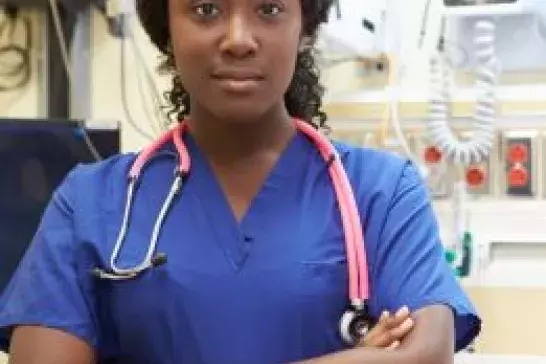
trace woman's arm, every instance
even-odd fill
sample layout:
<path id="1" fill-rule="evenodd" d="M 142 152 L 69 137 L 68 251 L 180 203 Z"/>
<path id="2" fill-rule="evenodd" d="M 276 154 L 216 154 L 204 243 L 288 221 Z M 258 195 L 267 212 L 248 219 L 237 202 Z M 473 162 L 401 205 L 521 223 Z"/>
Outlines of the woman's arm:
<path id="1" fill-rule="evenodd" d="M 9 364 L 95 364 L 95 355 L 92 348 L 87 344 L 73 336 L 62 331 L 34 326 L 22 326 L 16 328 L 13 332 L 10 350 Z"/>
<path id="2" fill-rule="evenodd" d="M 73 336 L 62 331 L 42 327 L 26 326 L 16 327 L 13 333 L 10 350 L 9 364 L 95 364 L 95 357 L 92 347 Z"/>
<path id="3" fill-rule="evenodd" d="M 454 360 L 454 326 L 452 310 L 445 306 L 429 306 L 416 312 L 414 316 L 415 326 L 402 341 L 401 346 L 395 350 L 391 350 L 363 347 L 348 350 L 325 356 L 296 363 L 297 364 L 452 364 Z"/>

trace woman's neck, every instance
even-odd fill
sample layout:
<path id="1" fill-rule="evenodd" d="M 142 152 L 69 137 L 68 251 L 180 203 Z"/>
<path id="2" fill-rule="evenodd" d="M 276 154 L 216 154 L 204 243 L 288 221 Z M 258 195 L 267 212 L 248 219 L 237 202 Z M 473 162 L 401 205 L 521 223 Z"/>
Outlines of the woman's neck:
<path id="1" fill-rule="evenodd" d="M 250 158 L 266 152 L 276 151 L 281 152 L 295 133 L 295 125 L 284 107 L 271 110 L 257 120 L 242 122 L 234 122 L 213 116 L 208 113 L 201 112 L 196 108 L 189 117 L 188 121 L 192 135 L 206 156 L 216 163 L 231 163 Z"/>

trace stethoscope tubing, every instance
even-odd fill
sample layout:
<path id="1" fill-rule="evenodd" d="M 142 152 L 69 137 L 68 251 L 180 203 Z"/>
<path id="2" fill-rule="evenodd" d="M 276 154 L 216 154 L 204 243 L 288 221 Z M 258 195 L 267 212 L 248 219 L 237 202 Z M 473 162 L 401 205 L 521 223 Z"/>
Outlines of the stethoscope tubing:
<path id="1" fill-rule="evenodd" d="M 182 191 L 184 179 L 190 171 L 191 160 L 187 149 L 182 139 L 182 134 L 188 130 L 188 123 L 182 122 L 163 135 L 149 147 L 140 152 L 130 169 L 128 176 L 129 182 L 121 227 L 109 262 L 110 273 L 96 268 L 96 273 L 100 278 L 120 280 L 134 278 L 147 269 L 166 261 L 164 255 L 154 256 L 158 243 L 160 230 L 176 196 Z M 131 268 L 119 268 L 116 264 L 130 225 L 131 212 L 134 204 L 134 199 L 143 170 L 147 164 L 165 143 L 173 142 L 177 151 L 179 160 L 176 169 L 174 179 L 168 194 L 155 221 L 149 246 L 145 256 L 141 263 Z M 331 143 L 322 135 L 310 125 L 303 121 L 295 119 L 297 128 L 313 141 L 322 157 L 328 164 L 328 168 L 341 215 L 341 219 L 344 231 L 349 285 L 348 290 L 351 306 L 357 309 L 363 308 L 369 297 L 368 274 L 362 227 L 353 190 L 338 153 Z"/>
<path id="2" fill-rule="evenodd" d="M 338 153 L 329 141 L 321 135 L 308 124 L 302 121 L 297 120 L 298 126 L 318 147 L 319 152 L 325 161 L 329 160 L 334 155 L 334 160 L 329 165 L 332 183 L 335 190 L 341 215 L 345 236 L 349 282 L 349 297 L 353 306 L 358 307 L 362 306 L 369 296 L 367 267 L 366 256 L 364 250 L 363 232 L 355 199 L 354 194 L 346 173 L 343 167 Z"/>

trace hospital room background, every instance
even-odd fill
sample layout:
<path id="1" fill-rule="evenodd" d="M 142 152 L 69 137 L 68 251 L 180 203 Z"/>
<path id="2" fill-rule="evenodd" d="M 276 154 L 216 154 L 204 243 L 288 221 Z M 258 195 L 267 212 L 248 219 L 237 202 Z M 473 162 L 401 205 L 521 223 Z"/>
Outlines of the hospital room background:
<path id="1" fill-rule="evenodd" d="M 545 327 L 546 314 L 546 0 L 339 0 L 319 38 L 320 67 L 326 91 L 325 110 L 329 116 L 329 129 L 324 131 L 334 138 L 362 146 L 385 149 L 414 161 L 424 175 L 439 222 L 447 260 L 484 320 L 482 333 L 469 348 L 457 356 L 457 363 L 546 363 Z M 78 126 L 86 133 L 77 141 L 67 141 L 82 161 L 89 161 L 99 153 L 108 154 L 138 150 L 168 127 L 167 116 L 159 106 L 170 79 L 157 73 L 158 55 L 142 32 L 130 0 L 74 1 L 50 0 L 0 0 L 0 151 L 11 148 L 19 127 L 41 140 L 51 130 Z M 0 231 L 0 270 L 3 275 L 16 264 L 10 241 L 1 239 L 10 232 Z M 48 197 L 48 187 L 35 186 L 41 180 L 31 177 L 35 193 Z M 9 173 L 3 173 L 1 179 L 16 178 Z M 7 218 L 3 209 L 0 219 Z M 0 222 L 0 230 L 8 226 Z"/>

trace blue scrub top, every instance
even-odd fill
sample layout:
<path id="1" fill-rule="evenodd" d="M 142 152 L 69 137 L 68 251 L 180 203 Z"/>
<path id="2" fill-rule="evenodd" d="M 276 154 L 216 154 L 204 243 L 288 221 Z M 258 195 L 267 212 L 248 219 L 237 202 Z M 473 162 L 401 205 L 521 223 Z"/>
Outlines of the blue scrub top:
<path id="1" fill-rule="evenodd" d="M 236 221 L 219 183 L 191 136 L 185 137 L 192 160 L 192 170 L 162 229 L 157 251 L 168 254 L 168 263 L 129 281 L 100 281 L 90 274 L 94 267 L 107 267 L 121 222 L 127 187 L 127 173 L 135 157 L 131 154 L 117 156 L 96 164 L 79 166 L 73 170 L 53 196 L 27 255 L 0 301 L 0 327 L 19 325 L 41 325 L 69 332 L 96 347 L 102 363 L 160 364 L 203 363 L 211 364 L 282 363 L 318 356 L 345 348 L 337 331 L 339 319 L 347 305 L 347 274 L 343 232 L 335 196 L 326 166 L 315 146 L 300 132 L 290 142 L 240 223 Z M 466 346 L 479 332 L 481 321 L 445 261 L 437 224 L 425 186 L 414 165 L 390 154 L 336 143 L 354 190 L 364 227 L 370 278 L 371 314 L 377 317 L 383 309 L 394 311 L 407 304 L 413 311 L 431 304 L 446 304 L 456 313 L 456 349 Z M 130 229 L 118 263 L 124 268 L 139 263 L 148 247 L 153 225 L 172 182 L 175 157 L 173 145 L 167 145 L 147 164 L 135 201 Z M 8 331 L 4 329 L 0 348 L 8 345 Z"/>

